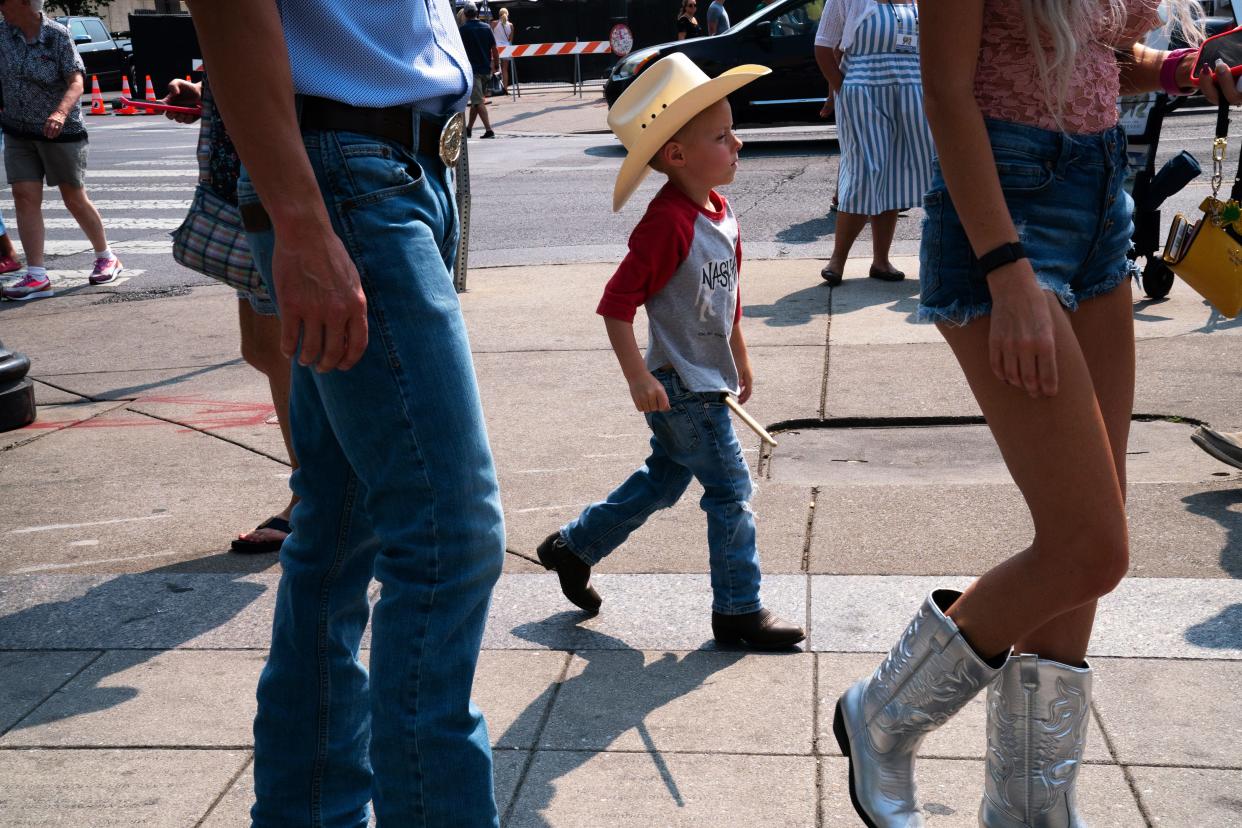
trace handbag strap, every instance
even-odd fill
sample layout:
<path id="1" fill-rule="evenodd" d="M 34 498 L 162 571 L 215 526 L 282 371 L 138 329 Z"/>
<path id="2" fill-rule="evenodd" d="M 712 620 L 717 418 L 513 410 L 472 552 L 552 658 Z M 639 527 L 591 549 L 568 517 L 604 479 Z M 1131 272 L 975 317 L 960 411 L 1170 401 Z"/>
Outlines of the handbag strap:
<path id="1" fill-rule="evenodd" d="M 1213 196 L 1215 197 L 1222 183 L 1223 175 L 1223 166 L 1226 154 L 1230 118 L 1229 115 L 1230 103 L 1222 96 L 1218 105 L 1217 117 L 1212 155 L 1213 165 L 1212 182 Z M 1237 172 L 1231 186 L 1230 199 L 1237 201 L 1242 201 L 1242 153 L 1240 153 Z"/>

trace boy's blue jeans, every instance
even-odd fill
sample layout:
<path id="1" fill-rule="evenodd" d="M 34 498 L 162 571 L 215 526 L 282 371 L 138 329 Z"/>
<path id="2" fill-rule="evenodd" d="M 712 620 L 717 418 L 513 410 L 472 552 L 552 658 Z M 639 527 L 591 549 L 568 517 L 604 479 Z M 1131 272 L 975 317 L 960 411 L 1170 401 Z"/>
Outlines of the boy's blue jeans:
<path id="1" fill-rule="evenodd" d="M 496 475 L 485 429 L 466 332 L 450 274 L 459 233 L 451 177 L 436 158 L 414 157 L 398 144 L 345 132 L 306 132 L 303 139 L 336 231 L 357 267 L 368 302 L 369 341 L 363 358 L 349 370 L 318 373 L 294 361 L 291 396 L 292 437 L 300 465 L 290 484 L 301 500 L 292 514 L 293 533 L 284 542 L 270 656 L 259 682 L 255 738 L 255 826 L 366 826 L 371 799 L 380 826 L 497 826 L 487 725 L 469 698 L 491 592 L 501 570 L 505 537 Z M 273 297 L 271 231 L 249 234 L 250 249 Z M 368 619 L 368 586 L 374 576 L 382 588 L 373 612 L 369 676 L 359 659 L 359 643 Z M 242 204 L 258 200 L 245 175 L 238 188 Z"/>
<path id="2" fill-rule="evenodd" d="M 750 473 L 721 394 L 702 394 L 686 390 L 675 372 L 663 368 L 652 373 L 663 383 L 669 398 L 670 411 L 645 414 L 652 432 L 651 453 L 645 463 L 603 501 L 594 503 L 560 531 L 567 547 L 592 567 L 618 547 L 657 510 L 675 505 L 694 477 L 705 489 L 700 504 L 707 516 L 709 556 L 714 611 L 723 614 L 742 614 L 759 611 L 761 576 L 754 519 L 749 502 L 753 491 Z"/>

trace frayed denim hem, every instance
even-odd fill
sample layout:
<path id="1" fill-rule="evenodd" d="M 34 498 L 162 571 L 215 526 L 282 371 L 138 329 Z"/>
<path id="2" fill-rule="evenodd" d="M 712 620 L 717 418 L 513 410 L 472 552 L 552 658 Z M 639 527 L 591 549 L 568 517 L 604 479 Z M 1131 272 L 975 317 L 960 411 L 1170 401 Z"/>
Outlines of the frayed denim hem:
<path id="1" fill-rule="evenodd" d="M 1077 310 L 1081 302 L 1110 292 L 1136 273 L 1136 265 L 1127 259 L 1127 264 L 1118 273 L 1082 292 L 1076 295 L 1068 285 L 1060 286 L 1048 283 L 1035 277 L 1040 288 L 1055 295 L 1058 301 L 1066 310 L 1073 312 Z M 961 327 L 980 317 L 990 315 L 992 308 L 992 301 L 974 304 L 955 302 L 945 306 L 933 307 L 920 303 L 916 313 L 917 322 L 928 322 L 945 323 Z"/>
<path id="2" fill-rule="evenodd" d="M 1077 297 L 1080 302 L 1108 294 L 1119 287 L 1123 283 L 1131 279 L 1141 278 L 1141 269 L 1136 262 L 1127 258 L 1119 270 L 1107 279 L 1081 292 Z"/>
<path id="3" fill-rule="evenodd" d="M 960 327 L 965 325 L 976 319 L 990 314 L 992 307 L 992 302 L 973 304 L 955 301 L 948 305 L 935 307 L 920 303 L 917 309 L 916 316 L 917 321 L 921 323 L 930 322 L 951 324 Z"/>

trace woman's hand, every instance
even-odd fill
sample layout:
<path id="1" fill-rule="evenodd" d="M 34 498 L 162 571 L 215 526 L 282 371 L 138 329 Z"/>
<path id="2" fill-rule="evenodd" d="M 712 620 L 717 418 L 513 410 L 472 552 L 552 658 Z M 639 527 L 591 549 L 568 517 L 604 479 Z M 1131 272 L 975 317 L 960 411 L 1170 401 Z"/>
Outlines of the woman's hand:
<path id="1" fill-rule="evenodd" d="M 835 101 L 833 95 L 830 93 L 825 99 L 824 103 L 819 113 L 820 118 L 826 119 L 832 116 L 835 110 Z"/>
<path id="2" fill-rule="evenodd" d="M 987 280 L 993 299 L 990 326 L 989 358 L 993 372 L 999 380 L 1027 392 L 1032 399 L 1055 396 L 1058 390 L 1058 379 L 1053 320 L 1046 293 L 1037 283 L 1029 260 L 1023 259 L 992 271 Z"/>
<path id="3" fill-rule="evenodd" d="M 191 108 L 201 105 L 201 84 L 179 79 L 172 79 L 168 85 L 168 91 L 162 103 Z M 165 117 L 180 123 L 189 124 L 198 120 L 200 116 L 181 113 L 165 112 Z"/>
<path id="4" fill-rule="evenodd" d="M 53 140 L 61 135 L 66 118 L 65 114 L 58 110 L 52 112 L 45 121 L 43 133 L 46 138 Z"/>
<path id="5" fill-rule="evenodd" d="M 1228 65 L 1222 60 L 1217 60 L 1212 72 L 1204 71 L 1200 76 L 1198 82 L 1199 89 L 1211 104 L 1215 105 L 1219 103 L 1222 96 L 1231 105 L 1242 104 L 1242 91 L 1240 91 Z M 1192 61 L 1197 57 L 1197 53 L 1185 56 Z"/>

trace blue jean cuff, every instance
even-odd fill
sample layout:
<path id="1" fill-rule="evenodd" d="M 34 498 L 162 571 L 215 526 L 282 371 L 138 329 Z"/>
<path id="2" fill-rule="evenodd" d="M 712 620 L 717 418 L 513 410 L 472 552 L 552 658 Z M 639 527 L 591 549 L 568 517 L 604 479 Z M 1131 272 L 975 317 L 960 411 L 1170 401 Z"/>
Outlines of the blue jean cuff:
<path id="1" fill-rule="evenodd" d="M 713 602 L 712 611 L 720 615 L 728 615 L 733 616 L 750 614 L 762 610 L 762 603 L 759 599 L 754 601 L 740 606 L 726 606 Z"/>
<path id="2" fill-rule="evenodd" d="M 593 560 L 586 554 L 588 553 L 578 550 L 566 531 L 566 527 L 562 527 L 558 532 L 559 536 L 566 547 L 573 555 L 589 566 L 594 566 L 598 564 L 598 559 Z"/>

